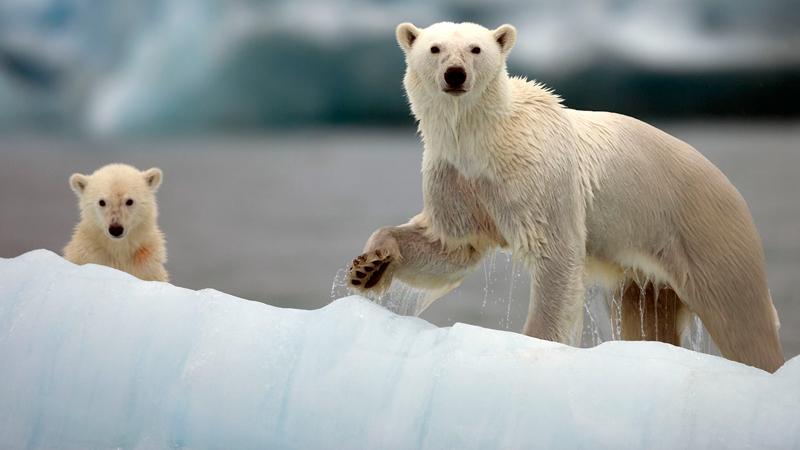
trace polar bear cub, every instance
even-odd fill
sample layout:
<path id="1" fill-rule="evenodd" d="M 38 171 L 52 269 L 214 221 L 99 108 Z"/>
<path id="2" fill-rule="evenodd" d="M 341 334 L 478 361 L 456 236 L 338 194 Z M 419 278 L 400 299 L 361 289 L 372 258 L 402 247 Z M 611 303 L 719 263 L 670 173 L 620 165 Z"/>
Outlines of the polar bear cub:
<path id="1" fill-rule="evenodd" d="M 158 211 L 155 194 L 161 184 L 163 176 L 161 169 L 155 168 L 142 171 L 125 164 L 110 164 L 99 169 L 90 175 L 75 173 L 69 179 L 70 186 L 79 198 L 80 221 L 76 226 L 71 240 L 64 250 L 64 258 L 76 264 L 94 263 L 109 266 L 129 273 L 144 280 L 169 281 L 164 265 L 166 258 L 165 238 L 157 224 Z"/>
<path id="2" fill-rule="evenodd" d="M 372 236 L 349 270 L 349 285 L 361 291 L 382 291 L 396 278 L 440 295 L 457 286 L 487 253 L 498 247 L 507 249 L 530 271 L 533 285 L 528 316 L 523 331 L 530 336 L 576 344 L 581 335 L 585 280 L 594 279 L 625 287 L 618 316 L 624 339 L 654 339 L 677 344 L 688 311 L 698 315 L 725 357 L 774 372 L 783 362 L 773 305 L 767 288 L 763 250 L 746 203 L 726 177 L 710 162 L 689 145 L 641 121 L 618 114 L 565 109 L 558 97 L 538 83 L 507 75 L 506 59 L 516 40 L 516 29 L 508 24 L 492 30 L 473 24 L 438 23 L 422 30 L 407 22 L 396 27 L 396 38 L 407 59 L 404 86 L 422 138 L 423 207 L 421 213 L 403 225 L 380 228 Z"/>

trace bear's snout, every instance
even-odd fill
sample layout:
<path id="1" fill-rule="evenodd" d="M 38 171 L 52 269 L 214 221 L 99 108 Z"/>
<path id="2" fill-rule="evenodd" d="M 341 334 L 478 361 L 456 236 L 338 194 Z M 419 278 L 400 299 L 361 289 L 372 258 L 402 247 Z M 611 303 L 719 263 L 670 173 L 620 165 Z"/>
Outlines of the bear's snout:
<path id="1" fill-rule="evenodd" d="M 467 75 L 464 67 L 452 66 L 447 68 L 444 75 L 444 78 L 447 85 L 447 91 L 463 91 L 463 87 L 466 80 Z"/>
<path id="2" fill-rule="evenodd" d="M 114 237 L 121 237 L 124 232 L 124 227 L 118 224 L 111 224 L 108 229 L 109 233 Z"/>

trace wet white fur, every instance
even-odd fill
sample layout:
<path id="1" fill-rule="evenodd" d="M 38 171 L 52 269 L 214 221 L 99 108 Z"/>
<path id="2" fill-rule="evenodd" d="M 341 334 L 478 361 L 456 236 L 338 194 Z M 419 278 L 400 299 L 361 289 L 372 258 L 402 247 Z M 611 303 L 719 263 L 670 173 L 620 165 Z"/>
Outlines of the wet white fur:
<path id="1" fill-rule="evenodd" d="M 385 289 L 393 277 L 443 293 L 457 285 L 487 251 L 500 246 L 508 249 L 531 270 L 533 284 L 531 304 L 524 333 L 546 339 L 576 343 L 580 336 L 585 282 L 590 277 L 616 285 L 626 273 L 635 272 L 671 287 L 686 306 L 699 315 L 724 356 L 773 371 L 783 363 L 772 302 L 767 289 L 761 245 L 746 204 L 727 178 L 691 146 L 641 121 L 618 114 L 566 109 L 556 95 L 537 83 L 507 76 L 506 57 L 516 39 L 516 31 L 508 24 L 492 31 L 475 24 L 438 23 L 422 30 L 408 23 L 397 27 L 397 39 L 406 56 L 405 89 L 423 141 L 423 211 L 404 226 L 379 228 L 366 244 L 365 252 L 381 249 L 392 254 L 395 261 L 375 289 Z M 457 97 L 444 92 L 443 73 L 451 65 L 465 68 L 468 92 Z M 482 49 L 478 55 L 471 51 L 476 45 Z M 441 51 L 431 54 L 432 45 Z"/>

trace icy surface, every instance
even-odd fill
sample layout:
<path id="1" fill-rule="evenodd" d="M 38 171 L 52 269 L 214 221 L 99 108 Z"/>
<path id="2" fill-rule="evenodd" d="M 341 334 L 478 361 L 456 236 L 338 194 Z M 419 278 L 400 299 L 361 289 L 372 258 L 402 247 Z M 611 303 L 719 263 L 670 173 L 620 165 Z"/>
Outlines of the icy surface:
<path id="1" fill-rule="evenodd" d="M 157 282 L 143 282 L 118 271 L 98 266 L 77 267 L 42 249 L 0 263 L 0 448 L 579 448 L 787 448 L 800 446 L 800 357 L 790 361 L 774 375 L 716 357 L 657 343 L 605 343 L 592 349 L 578 349 L 515 334 L 460 324 L 439 329 L 419 319 L 398 316 L 357 297 L 343 298 L 317 311 L 282 309 L 233 297 L 213 290 L 192 291 Z"/>

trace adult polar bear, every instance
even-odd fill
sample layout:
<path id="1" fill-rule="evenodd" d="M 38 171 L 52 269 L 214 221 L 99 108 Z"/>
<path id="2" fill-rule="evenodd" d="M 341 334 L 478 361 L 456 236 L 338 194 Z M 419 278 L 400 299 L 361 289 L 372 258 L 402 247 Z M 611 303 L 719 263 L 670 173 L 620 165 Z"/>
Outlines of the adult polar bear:
<path id="1" fill-rule="evenodd" d="M 773 372 L 784 363 L 777 332 L 778 321 L 767 287 L 760 240 L 744 200 L 724 175 L 691 146 L 643 122 L 619 114 L 570 110 L 561 106 L 559 98 L 541 85 L 507 75 L 506 58 L 516 40 L 516 29 L 506 24 L 492 31 L 475 24 L 438 23 L 422 30 L 405 22 L 395 31 L 407 61 L 404 85 L 423 140 L 423 210 L 407 224 L 376 230 L 349 271 L 349 284 L 360 290 L 384 291 L 394 278 L 442 295 L 457 285 L 484 255 L 498 246 L 508 249 L 530 269 L 534 286 L 524 334 L 561 342 L 576 343 L 581 334 L 585 278 L 591 278 L 613 285 L 625 283 L 620 317 L 623 337 L 677 341 L 688 309 L 697 313 L 725 357 Z"/>

